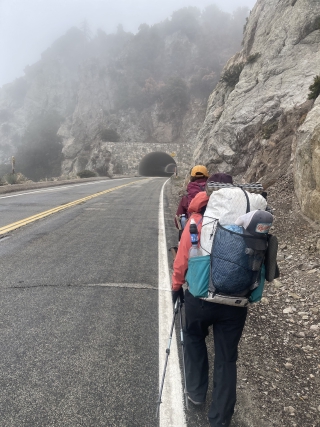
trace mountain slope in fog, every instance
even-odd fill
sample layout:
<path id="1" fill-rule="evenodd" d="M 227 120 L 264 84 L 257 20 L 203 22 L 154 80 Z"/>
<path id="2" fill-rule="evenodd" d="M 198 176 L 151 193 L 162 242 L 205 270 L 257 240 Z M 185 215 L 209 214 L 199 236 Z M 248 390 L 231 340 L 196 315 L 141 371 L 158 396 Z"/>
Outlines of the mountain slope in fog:
<path id="1" fill-rule="evenodd" d="M 24 174 L 33 179 L 62 174 L 73 174 L 87 168 L 91 168 L 95 158 L 104 158 L 106 163 L 99 168 L 107 174 L 112 155 L 107 145 L 108 141 L 169 142 L 187 143 L 187 149 L 192 146 L 204 118 L 207 99 L 218 81 L 221 70 L 228 58 L 239 49 L 247 11 L 241 8 L 232 15 L 222 12 L 216 6 L 209 6 L 203 11 L 190 7 L 174 12 L 171 18 L 151 27 L 143 23 L 136 35 L 126 32 L 119 26 L 116 34 L 107 34 L 100 30 L 91 39 L 89 27 L 84 23 L 81 29 L 72 28 L 43 53 L 40 61 L 25 69 L 25 76 L 3 87 L 0 94 L 0 164 L 6 164 L 12 155 L 16 155 L 16 165 Z M 125 164 L 113 164 L 115 170 L 125 172 Z M 47 161 L 43 168 L 37 167 L 43 156 Z M 45 124 L 54 116 L 53 124 L 47 130 Z"/>

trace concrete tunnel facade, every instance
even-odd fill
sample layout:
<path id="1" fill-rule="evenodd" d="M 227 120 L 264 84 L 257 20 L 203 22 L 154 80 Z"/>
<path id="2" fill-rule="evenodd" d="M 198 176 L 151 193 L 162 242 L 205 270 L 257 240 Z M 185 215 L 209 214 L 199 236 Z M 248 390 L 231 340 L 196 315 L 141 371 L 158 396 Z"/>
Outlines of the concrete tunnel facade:
<path id="1" fill-rule="evenodd" d="M 139 165 L 138 171 L 141 176 L 148 176 L 152 177 L 153 176 L 168 177 L 174 174 L 176 171 L 177 166 L 175 160 L 168 154 L 164 152 L 151 152 L 143 157 Z"/>

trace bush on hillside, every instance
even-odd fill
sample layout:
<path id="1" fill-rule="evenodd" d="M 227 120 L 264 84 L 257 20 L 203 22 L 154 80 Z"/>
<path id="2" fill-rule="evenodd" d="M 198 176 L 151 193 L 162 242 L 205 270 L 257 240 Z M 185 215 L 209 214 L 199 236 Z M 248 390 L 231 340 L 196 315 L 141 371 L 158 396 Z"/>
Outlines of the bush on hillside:
<path id="1" fill-rule="evenodd" d="M 233 87 L 238 83 L 240 76 L 245 64 L 243 63 L 239 63 L 230 67 L 222 74 L 221 79 L 223 81 L 227 83 L 228 85 Z"/>
<path id="2" fill-rule="evenodd" d="M 319 96 L 320 92 L 320 75 L 318 75 L 314 77 L 314 83 L 311 85 L 309 87 L 310 92 L 308 96 L 308 99 L 315 99 Z"/>
<path id="3" fill-rule="evenodd" d="M 29 180 L 22 174 L 20 173 L 13 173 L 11 172 L 2 177 L 2 181 L 6 184 L 20 184 L 25 182 Z"/>
<path id="4" fill-rule="evenodd" d="M 9 184 L 14 185 L 12 184 L 17 184 L 18 182 L 18 178 L 17 174 L 13 173 L 9 173 L 3 177 L 4 181 Z"/>
<path id="5" fill-rule="evenodd" d="M 97 175 L 96 173 L 90 170 L 85 170 L 78 172 L 77 175 L 78 176 L 81 178 L 85 178 L 96 177 Z"/>
<path id="6" fill-rule="evenodd" d="M 269 139 L 273 133 L 277 131 L 278 129 L 278 123 L 276 122 L 272 122 L 267 124 L 266 124 L 262 127 L 261 131 L 262 133 L 262 137 L 265 139 Z"/>
<path id="7" fill-rule="evenodd" d="M 261 53 L 259 52 L 252 54 L 247 58 L 247 63 L 251 64 L 255 62 L 256 62 L 256 61 L 261 55 Z"/>

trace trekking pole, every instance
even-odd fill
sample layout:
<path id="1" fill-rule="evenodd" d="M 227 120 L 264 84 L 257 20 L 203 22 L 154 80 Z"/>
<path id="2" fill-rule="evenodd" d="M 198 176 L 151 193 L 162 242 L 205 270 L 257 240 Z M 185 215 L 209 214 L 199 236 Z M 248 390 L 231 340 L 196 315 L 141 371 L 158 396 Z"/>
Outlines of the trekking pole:
<path id="1" fill-rule="evenodd" d="M 170 349 L 172 338 L 176 316 L 178 312 L 178 300 L 177 300 L 174 307 L 174 312 L 171 326 L 170 333 L 168 341 L 168 345 L 166 349 L 166 356 L 164 369 L 160 388 L 159 392 L 159 396 L 157 402 L 156 418 L 158 418 L 161 401 L 162 394 L 164 383 L 166 371 L 168 360 L 170 353 Z"/>
<path id="2" fill-rule="evenodd" d="M 173 262 L 175 260 L 177 253 L 178 248 L 175 246 L 171 247 L 170 246 L 169 250 L 171 253 L 173 258 Z"/>
<path id="3" fill-rule="evenodd" d="M 182 355 L 183 372 L 184 378 L 184 391 L 186 408 L 188 411 L 189 407 L 188 400 L 188 396 L 186 380 L 185 358 L 184 355 L 184 339 L 183 332 L 182 313 L 182 304 L 180 299 L 179 302 L 179 307 L 180 327 L 180 336 Z"/>
<path id="4" fill-rule="evenodd" d="M 175 217 L 178 227 L 179 230 L 182 230 L 181 220 L 179 216 L 177 214 Z"/>

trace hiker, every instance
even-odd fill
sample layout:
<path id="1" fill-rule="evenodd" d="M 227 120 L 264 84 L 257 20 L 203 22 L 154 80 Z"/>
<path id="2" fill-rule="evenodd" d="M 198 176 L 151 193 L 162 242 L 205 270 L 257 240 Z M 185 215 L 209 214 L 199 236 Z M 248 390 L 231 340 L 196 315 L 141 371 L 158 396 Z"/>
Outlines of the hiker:
<path id="1" fill-rule="evenodd" d="M 208 171 L 206 167 L 202 165 L 196 165 L 191 169 L 190 176 L 190 180 L 187 186 L 187 193 L 181 198 L 176 214 L 176 218 L 177 216 L 186 215 L 188 218 L 188 207 L 193 198 L 201 191 L 205 191 L 205 185 L 207 181 L 209 175 Z M 175 224 L 178 229 L 178 225 L 177 220 L 175 217 Z"/>
<path id="2" fill-rule="evenodd" d="M 188 209 L 188 216 L 191 216 L 192 213 L 204 213 L 209 198 L 205 191 L 202 191 L 195 195 L 193 199 L 190 203 Z M 207 179 L 207 182 L 213 182 L 226 183 L 233 184 L 233 179 L 231 175 L 224 173 L 216 173 L 212 175 Z M 198 211 L 199 207 L 200 205 L 201 207 L 200 211 Z"/>
<path id="3" fill-rule="evenodd" d="M 188 266 L 188 253 L 191 246 L 190 237 L 188 232 L 188 236 L 179 244 L 184 243 L 179 252 L 179 258 L 175 254 L 174 261 L 174 271 L 173 275 L 177 278 L 178 287 L 184 283 L 185 283 L 185 276 Z M 209 198 L 205 191 L 199 191 L 194 197 L 191 201 L 187 211 L 189 218 L 192 215 L 196 222 L 197 223 L 202 220 L 202 216 L 206 208 Z M 207 182 L 213 182 L 228 183 L 233 184 L 232 176 L 224 173 L 215 173 L 208 178 Z M 199 226 L 201 231 L 201 222 Z M 181 296 L 183 291 L 181 290 Z M 179 248 L 174 248 L 177 250 Z"/>
<path id="4" fill-rule="evenodd" d="M 236 402 L 236 393 L 237 371 L 236 365 L 238 344 L 240 340 L 247 316 L 247 307 L 221 304 L 206 300 L 200 297 L 194 297 L 188 289 L 184 292 L 182 287 L 185 282 L 185 278 L 188 268 L 188 259 L 191 243 L 189 225 L 192 219 L 196 224 L 200 236 L 202 228 L 202 213 L 208 203 L 209 198 L 205 192 L 199 192 L 190 203 L 189 210 L 190 217 L 186 226 L 186 231 L 182 234 L 180 243 L 173 267 L 172 284 L 172 299 L 174 304 L 178 297 L 185 303 L 185 321 L 184 338 L 186 373 L 186 380 L 188 399 L 195 405 L 205 404 L 208 385 L 208 373 L 209 367 L 207 349 L 205 339 L 209 332 L 209 327 L 213 325 L 215 355 L 214 364 L 214 381 L 211 405 L 209 411 L 208 416 L 211 427 L 229 427 Z M 209 177 L 213 179 L 225 179 L 232 184 L 232 176 L 224 174 L 215 174 L 215 178 Z M 255 209 L 266 209 L 263 206 Z"/>

